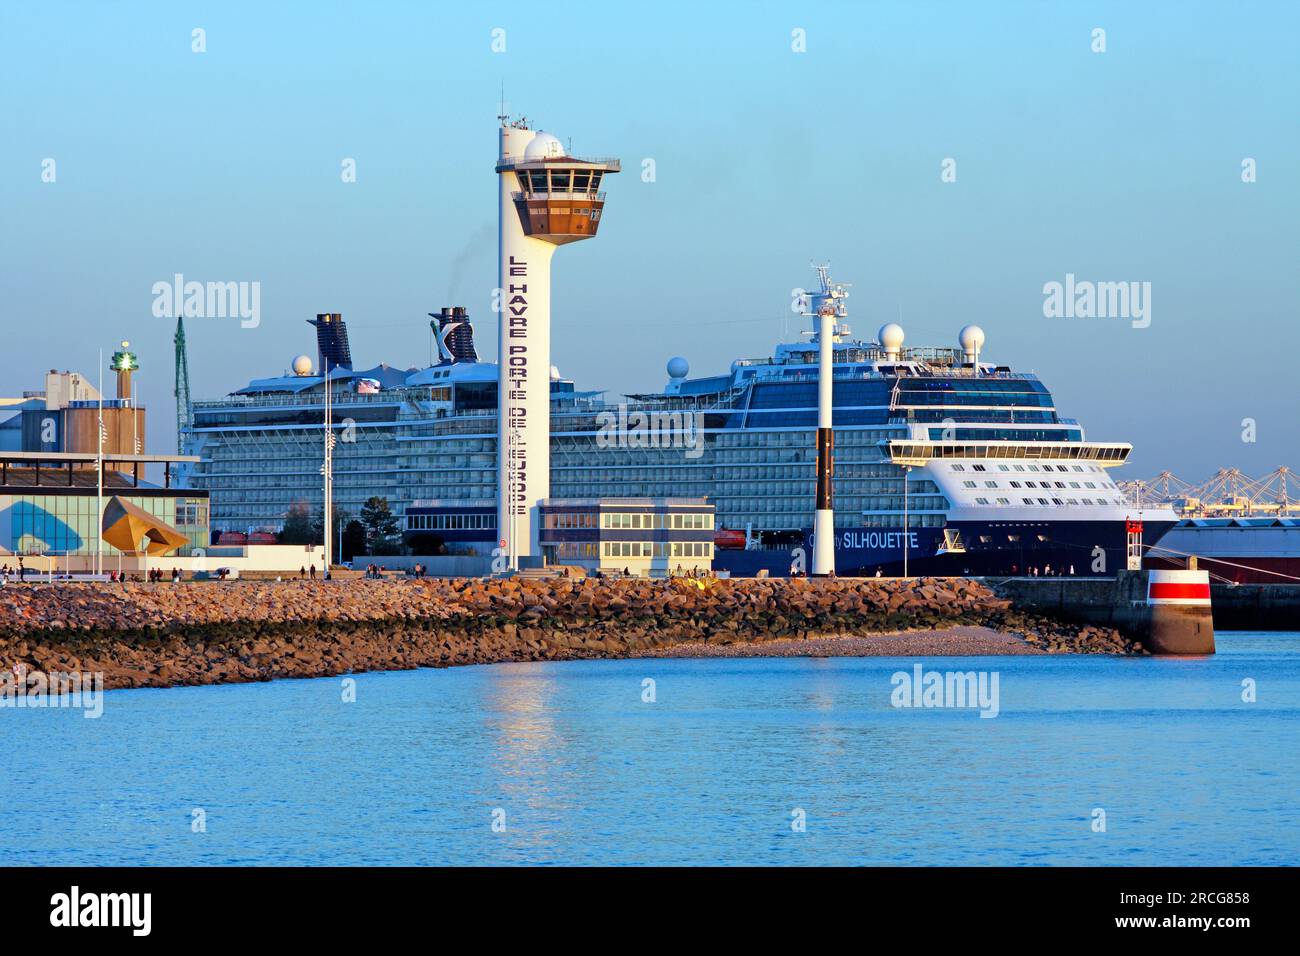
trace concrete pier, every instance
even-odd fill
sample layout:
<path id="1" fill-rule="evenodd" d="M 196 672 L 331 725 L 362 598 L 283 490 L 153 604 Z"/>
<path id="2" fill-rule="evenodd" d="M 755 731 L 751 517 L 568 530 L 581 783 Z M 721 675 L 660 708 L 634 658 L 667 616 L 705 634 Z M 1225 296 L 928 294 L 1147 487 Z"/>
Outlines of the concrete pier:
<path id="1" fill-rule="evenodd" d="M 1221 630 L 1300 631 L 1300 584 L 1216 584 L 1211 585 L 1214 624 Z"/>
<path id="2" fill-rule="evenodd" d="M 1208 578 L 1203 571 L 1121 571 L 1115 578 L 1011 578 L 985 579 L 995 591 L 1012 602 L 1013 608 L 1095 625 L 1112 627 L 1143 644 L 1152 654 L 1175 655 L 1199 655 L 1215 653 L 1214 632 Z"/>

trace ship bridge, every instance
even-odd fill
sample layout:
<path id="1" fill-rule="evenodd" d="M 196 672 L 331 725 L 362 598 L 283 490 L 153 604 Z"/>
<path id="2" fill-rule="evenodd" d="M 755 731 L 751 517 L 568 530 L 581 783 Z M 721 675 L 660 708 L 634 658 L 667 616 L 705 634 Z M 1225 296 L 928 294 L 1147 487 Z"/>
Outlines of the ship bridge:
<path id="1" fill-rule="evenodd" d="M 908 439 L 894 439 L 884 442 L 890 461 L 895 464 L 911 467 L 924 466 L 937 459 L 977 459 L 1036 460 L 1043 459 L 1093 463 L 1103 467 L 1116 467 L 1125 463 L 1132 449 L 1130 443 L 1078 442 L 1045 442 L 998 440 L 983 442 L 951 441 L 935 441 Z"/>

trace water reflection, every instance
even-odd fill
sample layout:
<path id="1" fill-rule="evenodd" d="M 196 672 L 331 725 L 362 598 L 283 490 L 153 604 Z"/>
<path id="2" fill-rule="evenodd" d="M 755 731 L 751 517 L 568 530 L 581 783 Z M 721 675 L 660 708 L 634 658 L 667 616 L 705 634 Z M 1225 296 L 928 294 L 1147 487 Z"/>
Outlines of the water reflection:
<path id="1" fill-rule="evenodd" d="M 362 675 L 359 702 L 342 706 L 333 680 L 113 693 L 99 722 L 52 711 L 1 714 L 7 746 L 24 757 L 0 783 L 0 861 L 57 864 L 335 863 L 982 864 L 1171 865 L 1287 864 L 1300 855 L 1300 751 L 1290 745 L 1300 713 L 1300 636 L 1222 636 L 1218 658 L 1196 664 L 1061 657 L 931 660 L 937 670 L 995 668 L 1002 673 L 1002 709 L 994 720 L 970 710 L 893 708 L 889 676 L 913 662 L 899 659 L 646 660 L 516 664 Z M 207 806 L 217 822 L 200 841 L 167 836 L 191 806 Z M 1243 674 L 1268 690 L 1257 704 L 1240 701 Z M 1106 808 L 1111 833 L 1098 836 L 1088 825 L 1092 807 Z M 505 832 L 491 830 L 491 812 L 500 806 L 508 814 Z M 792 831 L 791 811 L 806 811 L 807 831 Z M 646 677 L 657 683 L 654 703 L 641 700 Z M 93 775 L 84 773 L 88 753 L 100 754 Z"/>

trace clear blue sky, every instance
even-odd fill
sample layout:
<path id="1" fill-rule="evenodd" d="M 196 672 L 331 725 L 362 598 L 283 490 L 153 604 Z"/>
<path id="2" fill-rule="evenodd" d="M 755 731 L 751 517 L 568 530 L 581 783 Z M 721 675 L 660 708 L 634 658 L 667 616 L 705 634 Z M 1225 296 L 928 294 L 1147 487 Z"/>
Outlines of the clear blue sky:
<path id="1" fill-rule="evenodd" d="M 667 358 L 684 354 L 697 374 L 723 371 L 732 357 L 766 355 L 789 317 L 790 289 L 812 281 L 809 259 L 825 259 L 852 289 L 851 324 L 864 337 L 901 314 L 910 344 L 952 345 L 960 325 L 975 321 L 987 331 L 986 358 L 1037 371 L 1094 439 L 1134 441 L 1133 477 L 1168 468 L 1191 480 L 1228 465 L 1258 474 L 1284 463 L 1300 468 L 1297 390 L 1300 224 L 1300 4 L 1278 3 L 663 3 L 616 5 L 365 3 L 6 3 L 0 10 L 0 287 L 9 393 L 38 386 L 44 368 L 94 369 L 97 349 L 128 337 L 139 352 L 154 451 L 173 447 L 172 324 L 152 316 L 150 285 L 180 272 L 190 279 L 261 282 L 262 326 L 250 330 L 222 318 L 188 322 L 194 397 L 216 397 L 315 349 L 307 318 L 322 310 L 345 313 L 357 364 L 424 365 L 430 352 L 425 313 L 451 303 L 470 307 L 483 355 L 494 355 L 495 125 L 502 82 L 508 104 L 588 153 L 622 157 L 598 239 L 559 250 L 555 262 L 553 361 L 581 386 L 629 392 L 662 386 Z M 1042 286 L 1070 272 L 1082 279 L 1152 282 L 1152 324 L 1044 318 Z M 342 158 L 356 158 L 358 182 L 340 182 Z M 1241 182 L 1242 158 L 1257 160 L 1258 182 Z M 206 29 L 207 53 L 191 53 L 192 28 Z M 1258 442 L 1241 442 L 1241 420 L 1256 419 Z M 57 183 L 41 183 L 41 161 L 57 160 Z M 956 159 L 957 183 L 940 182 L 940 163 Z M 806 30 L 807 53 L 791 52 L 792 29 Z M 1106 53 L 1092 53 L 1092 28 L 1106 29 Z M 657 182 L 640 180 L 644 157 L 656 160 Z M 506 29 L 506 53 L 490 50 L 495 27 Z"/>

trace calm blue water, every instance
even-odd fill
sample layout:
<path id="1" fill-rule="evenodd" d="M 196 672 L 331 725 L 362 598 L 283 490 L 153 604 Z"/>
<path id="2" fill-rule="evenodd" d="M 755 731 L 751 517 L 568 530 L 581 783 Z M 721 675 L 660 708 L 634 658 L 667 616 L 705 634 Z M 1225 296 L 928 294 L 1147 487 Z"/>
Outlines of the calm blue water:
<path id="1" fill-rule="evenodd" d="M 910 658 L 610 661 L 505 665 L 358 675 L 356 703 L 342 703 L 339 678 L 235 686 L 110 692 L 99 721 L 68 710 L 0 710 L 0 864 L 1126 864 L 1293 864 L 1300 855 L 1300 634 L 1224 633 L 1216 657 L 1204 660 L 1031 657 L 921 659 L 927 669 L 999 671 L 1001 714 L 990 720 L 970 711 L 892 708 L 890 675 L 918 662 Z M 1257 681 L 1258 702 L 1241 702 L 1242 678 Z M 1106 810 L 1106 833 L 1091 831 L 1091 812 Z M 644 678 L 654 679 L 657 702 L 641 702 Z M 206 832 L 191 832 L 194 808 L 205 811 Z M 806 812 L 806 832 L 790 828 L 795 808 Z M 504 832 L 491 828 L 496 809 L 504 810 Z"/>

